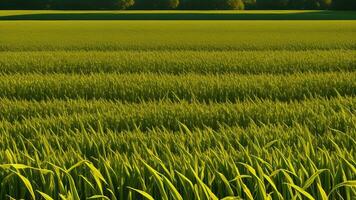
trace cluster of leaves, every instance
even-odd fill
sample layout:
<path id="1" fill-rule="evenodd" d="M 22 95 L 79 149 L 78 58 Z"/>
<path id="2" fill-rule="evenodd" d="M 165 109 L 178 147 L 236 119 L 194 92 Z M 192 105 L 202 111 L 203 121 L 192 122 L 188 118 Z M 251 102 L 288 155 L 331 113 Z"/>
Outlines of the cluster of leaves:
<path id="1" fill-rule="evenodd" d="M 2 142 L 0 148 L 1 161 L 0 170 L 1 189 L 0 198 L 12 197 L 18 199 L 61 199 L 65 200 L 94 199 L 137 199 L 141 197 L 151 199 L 265 199 L 352 199 L 356 195 L 355 140 L 355 127 L 345 132 L 333 129 L 315 134 L 306 127 L 296 123 L 292 126 L 274 125 L 250 126 L 244 129 L 231 127 L 225 127 L 217 131 L 208 128 L 192 130 L 181 124 L 178 132 L 156 129 L 147 132 L 133 131 L 120 133 L 105 129 L 99 123 L 96 129 L 83 126 L 77 130 L 64 129 L 60 131 L 31 128 L 31 134 L 12 133 L 3 128 L 0 135 Z"/>

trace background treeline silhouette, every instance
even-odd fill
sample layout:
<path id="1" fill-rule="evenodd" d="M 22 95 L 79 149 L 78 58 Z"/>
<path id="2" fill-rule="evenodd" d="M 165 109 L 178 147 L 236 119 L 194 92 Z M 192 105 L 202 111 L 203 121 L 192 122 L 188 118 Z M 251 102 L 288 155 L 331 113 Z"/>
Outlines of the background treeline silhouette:
<path id="1" fill-rule="evenodd" d="M 178 9 L 203 10 L 234 9 L 238 10 L 249 9 L 324 9 L 347 10 L 356 10 L 356 0 L 0 0 L 0 9 L 48 9 L 79 10 L 102 10 L 141 9 L 145 10 L 160 9 Z"/>

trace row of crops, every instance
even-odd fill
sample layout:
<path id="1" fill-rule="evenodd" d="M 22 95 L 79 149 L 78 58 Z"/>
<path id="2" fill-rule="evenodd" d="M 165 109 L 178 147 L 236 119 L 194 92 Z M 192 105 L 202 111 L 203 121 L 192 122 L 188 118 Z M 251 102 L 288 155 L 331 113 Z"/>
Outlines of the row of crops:
<path id="1" fill-rule="evenodd" d="M 351 21 L 218 21 L 190 22 L 167 21 L 101 21 L 57 21 L 39 22 L 7 21 L 0 24 L 0 41 L 0 199 L 71 199 L 150 199 L 177 200 L 186 199 L 310 199 L 356 199 L 356 40 L 350 36 L 356 33 L 355 22 Z"/>
<path id="2" fill-rule="evenodd" d="M 291 51 L 224 51 L 119 51 L 51 51 L 45 51 L 37 52 L 35 51 L 15 52 L 0 51 L 0 59 L 1 73 L 4 75 L 33 73 L 31 74 L 51 74 L 55 73 L 66 74 L 84 74 L 101 73 L 122 74 L 145 73 L 176 75 L 185 74 L 212 74 L 216 75 L 221 74 L 251 74 L 255 75 L 264 74 L 279 74 L 283 75 L 296 73 L 344 72 L 353 72 L 356 67 L 356 50 L 327 50 Z"/>

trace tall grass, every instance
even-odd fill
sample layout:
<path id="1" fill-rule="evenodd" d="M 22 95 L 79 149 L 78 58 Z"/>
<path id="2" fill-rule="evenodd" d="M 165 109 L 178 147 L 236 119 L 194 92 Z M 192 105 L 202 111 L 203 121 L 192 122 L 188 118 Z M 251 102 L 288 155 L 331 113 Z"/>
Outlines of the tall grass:
<path id="1" fill-rule="evenodd" d="M 317 99 L 300 102 L 287 103 L 268 101 L 255 101 L 243 102 L 234 104 L 230 103 L 214 103 L 210 104 L 198 103 L 191 103 L 184 101 L 178 103 L 166 102 L 148 102 L 136 104 L 129 104 L 117 102 L 76 100 L 74 101 L 55 101 L 37 102 L 19 101 L 1 100 L 0 110 L 0 127 L 7 129 L 14 133 L 31 134 L 32 128 L 58 131 L 85 128 L 100 128 L 116 131 L 133 130 L 137 129 L 146 130 L 163 127 L 170 130 L 179 130 L 180 123 L 184 123 L 188 128 L 201 128 L 208 127 L 216 129 L 223 125 L 245 127 L 255 124 L 262 126 L 268 124 L 283 124 L 287 126 L 291 126 L 295 123 L 302 124 L 317 133 L 322 134 L 330 128 L 345 131 L 354 127 L 356 123 L 355 112 L 356 98 L 337 98 L 332 100 Z"/>
<path id="2" fill-rule="evenodd" d="M 105 99 L 118 100 L 130 102 L 138 102 L 150 100 L 156 100 L 167 99 L 179 101 L 180 100 L 191 100 L 221 102 L 230 101 L 234 102 L 239 100 L 260 98 L 285 101 L 306 99 L 310 97 L 323 97 L 328 98 L 340 95 L 344 96 L 347 95 L 354 96 L 356 91 L 356 72 L 336 72 L 334 73 L 310 73 L 302 74 L 298 73 L 289 75 L 240 75 L 236 74 L 216 75 L 204 75 L 189 74 L 182 76 L 171 75 L 143 74 L 93 74 L 86 76 L 79 75 L 53 74 L 44 76 L 40 74 L 20 75 L 17 74 L 0 76 L 0 97 L 19 99 L 24 99 L 43 100 L 56 98 L 61 99 L 73 98 L 96 99 Z"/>
<path id="3" fill-rule="evenodd" d="M 209 129 L 200 129 L 191 131 L 182 126 L 180 132 L 172 132 L 164 130 L 154 130 L 144 133 L 137 131 L 127 133 L 105 132 L 85 129 L 55 133 L 48 130 L 34 130 L 30 137 L 19 134 L 12 134 L 2 131 L 0 136 L 2 140 L 0 154 L 2 163 L 22 163 L 22 165 L 1 165 L 0 177 L 3 181 L 0 194 L 4 199 L 6 195 L 20 198 L 31 199 L 31 189 L 36 197 L 40 197 L 40 191 L 56 199 L 62 195 L 74 199 L 92 197 L 103 195 L 110 199 L 140 199 L 142 193 L 157 198 L 178 199 L 182 197 L 192 199 L 205 199 L 231 197 L 249 199 L 286 199 L 311 197 L 323 200 L 325 194 L 330 199 L 352 199 L 356 192 L 354 187 L 355 173 L 355 129 L 345 132 L 331 129 L 322 136 L 313 134 L 309 129 L 297 124 L 291 127 L 276 125 L 257 127 L 253 125 L 245 129 L 225 127 L 216 132 Z M 24 180 L 19 179 L 19 174 L 29 180 L 29 184 L 26 189 Z"/>
<path id="4" fill-rule="evenodd" d="M 60 73 L 66 73 L 70 74 L 75 73 L 83 74 L 98 73 L 153 73 L 182 74 L 192 73 L 201 74 L 223 74 L 228 73 L 251 74 L 285 74 L 309 72 L 326 72 L 347 71 L 351 72 L 356 71 L 356 51 L 350 50 L 308 51 L 280 51 L 220 51 L 216 52 L 196 51 L 151 51 L 139 52 L 135 51 L 103 52 L 94 51 L 90 52 L 82 51 L 75 51 L 21 52 L 0 52 L 0 74 L 31 73 L 39 73 L 43 74 Z"/>

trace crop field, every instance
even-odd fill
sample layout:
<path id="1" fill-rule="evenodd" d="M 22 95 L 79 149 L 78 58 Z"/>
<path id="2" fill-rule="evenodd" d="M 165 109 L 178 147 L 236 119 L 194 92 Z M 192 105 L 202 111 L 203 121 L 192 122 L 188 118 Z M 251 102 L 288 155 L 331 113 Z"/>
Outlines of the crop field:
<path id="1" fill-rule="evenodd" d="M 322 200 L 333 199 L 356 200 L 356 12 L 337 12 L 315 13 L 311 11 L 255 11 L 236 13 L 230 11 L 170 12 L 166 11 L 100 12 L 73 11 L 73 21 L 65 11 L 0 11 L 0 199 L 60 199 L 64 200 L 97 199 L 199 200 L 234 199 L 260 200 L 269 199 Z M 269 16 L 271 20 L 260 20 L 262 15 Z M 161 20 L 172 14 L 172 20 Z M 232 20 L 237 19 L 253 19 L 258 20 Z M 318 20 L 310 20 L 315 15 Z"/>

